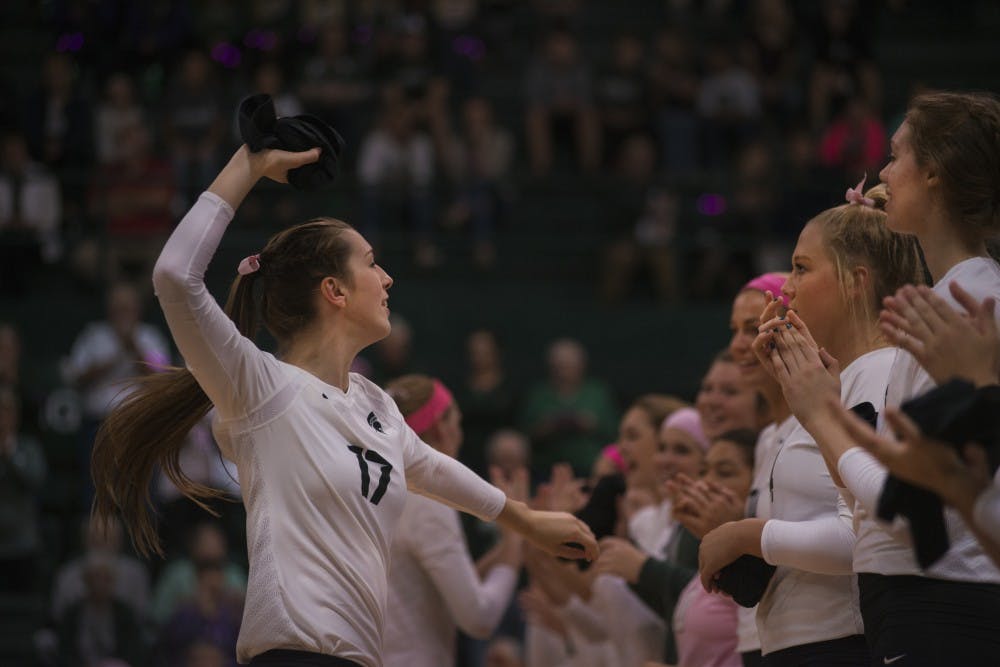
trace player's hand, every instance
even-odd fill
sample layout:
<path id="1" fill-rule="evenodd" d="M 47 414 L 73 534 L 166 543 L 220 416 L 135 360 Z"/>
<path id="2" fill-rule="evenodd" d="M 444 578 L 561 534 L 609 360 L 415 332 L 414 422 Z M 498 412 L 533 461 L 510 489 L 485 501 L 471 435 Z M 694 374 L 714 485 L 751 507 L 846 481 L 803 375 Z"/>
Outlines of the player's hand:
<path id="1" fill-rule="evenodd" d="M 253 174 L 258 178 L 263 177 L 281 183 L 288 183 L 287 175 L 289 171 L 317 161 L 321 153 L 319 147 L 300 152 L 291 152 L 278 149 L 268 149 L 253 153 L 244 145 L 239 150 L 245 152 Z"/>

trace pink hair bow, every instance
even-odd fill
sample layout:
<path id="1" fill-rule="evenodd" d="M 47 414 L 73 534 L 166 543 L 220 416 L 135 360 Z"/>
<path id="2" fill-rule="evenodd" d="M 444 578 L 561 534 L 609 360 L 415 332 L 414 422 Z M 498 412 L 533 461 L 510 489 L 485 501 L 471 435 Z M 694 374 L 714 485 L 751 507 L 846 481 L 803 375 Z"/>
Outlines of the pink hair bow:
<path id="1" fill-rule="evenodd" d="M 864 196 L 864 186 L 868 175 L 865 175 L 855 188 L 848 188 L 845 194 L 845 199 L 850 203 L 871 207 L 875 207 L 875 203 L 874 199 Z"/>
<path id="2" fill-rule="evenodd" d="M 244 276 L 256 272 L 260 267 L 259 254 L 254 254 L 245 258 L 240 262 L 237 270 L 239 275 L 243 275 Z"/>

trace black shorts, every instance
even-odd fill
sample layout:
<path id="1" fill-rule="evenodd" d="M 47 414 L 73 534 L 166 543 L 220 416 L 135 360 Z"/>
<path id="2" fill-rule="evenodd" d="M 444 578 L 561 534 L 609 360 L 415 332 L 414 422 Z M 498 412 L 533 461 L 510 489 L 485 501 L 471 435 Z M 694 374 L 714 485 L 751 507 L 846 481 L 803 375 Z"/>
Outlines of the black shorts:
<path id="1" fill-rule="evenodd" d="M 743 667 L 762 667 L 763 663 L 760 649 L 741 653 Z"/>
<path id="2" fill-rule="evenodd" d="M 867 573 L 858 574 L 861 609 L 873 666 L 920 667 L 958 666 L 967 667 L 995 667 L 1000 661 L 1000 585 L 981 583 L 951 581 L 915 576 L 889 576 Z"/>
<path id="3" fill-rule="evenodd" d="M 275 649 L 267 651 L 252 658 L 249 664 L 255 667 L 362 667 L 359 663 L 341 658 L 317 653 L 295 650 Z"/>
<path id="4" fill-rule="evenodd" d="M 811 643 L 779 650 L 763 656 L 761 664 L 765 667 L 866 667 L 869 663 L 868 648 L 863 635 L 855 635 L 847 637 Z"/>

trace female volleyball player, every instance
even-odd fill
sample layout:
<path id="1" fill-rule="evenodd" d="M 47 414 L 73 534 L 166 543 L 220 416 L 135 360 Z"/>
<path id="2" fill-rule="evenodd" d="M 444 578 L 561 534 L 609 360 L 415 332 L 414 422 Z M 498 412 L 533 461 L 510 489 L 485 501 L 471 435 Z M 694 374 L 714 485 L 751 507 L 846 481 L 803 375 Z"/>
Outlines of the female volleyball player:
<path id="1" fill-rule="evenodd" d="M 452 509 L 428 498 L 411 494 L 407 498 L 392 547 L 387 620 L 384 645 L 384 663 L 386 667 L 452 667 L 455 663 L 456 627 L 473 637 L 487 639 L 495 630 L 514 594 L 522 559 L 520 536 L 505 531 L 497 545 L 479 561 L 487 571 L 481 579 L 468 550 L 457 513 Z M 461 413 L 450 392 L 440 381 L 423 375 L 407 375 L 390 382 L 385 389 L 395 401 L 410 428 L 425 442 L 449 457 L 456 458 L 462 443 Z M 513 474 L 509 496 L 521 500 L 527 499 L 528 471 L 523 468 Z M 495 480 L 502 486 L 508 480 Z"/>
<path id="2" fill-rule="evenodd" d="M 856 586 L 851 567 L 854 537 L 850 524 L 850 508 L 839 502 L 838 486 L 811 435 L 799 423 L 778 445 L 766 467 L 768 476 L 767 489 L 758 502 L 758 518 L 726 524 L 703 538 L 701 557 L 702 578 L 708 588 L 715 587 L 714 577 L 721 567 L 745 552 L 778 566 L 758 606 L 757 615 L 764 665 L 793 665 L 810 660 L 829 665 L 864 665 L 868 662 Z M 853 407 L 867 404 L 871 412 L 880 412 L 884 395 L 884 381 L 896 353 L 879 334 L 878 317 L 880 299 L 919 277 L 919 261 L 914 239 L 887 230 L 883 213 L 873 206 L 846 204 L 820 213 L 803 228 L 793 255 L 793 270 L 783 289 L 794 312 L 776 322 L 783 330 L 804 320 L 824 347 L 844 360 L 845 369 L 840 376 L 843 404 Z"/>
<path id="3" fill-rule="evenodd" d="M 388 291 L 393 281 L 374 260 L 371 247 L 356 231 L 338 220 L 318 219 L 278 232 L 259 253 L 242 261 L 224 313 L 208 292 L 202 277 L 236 209 L 261 176 L 285 183 L 288 171 L 319 159 L 319 149 L 296 153 L 268 149 L 254 154 L 242 146 L 172 233 L 154 269 L 154 286 L 173 336 L 189 368 L 150 376 L 106 421 L 94 447 L 93 464 L 98 518 L 120 512 L 139 549 L 146 553 L 159 549 L 146 498 L 153 469 L 160 464 L 178 487 L 195 500 L 212 496 L 212 490 L 191 483 L 178 469 L 178 451 L 186 431 L 214 405 L 217 415 L 213 430 L 223 453 L 237 464 L 248 517 L 249 582 L 237 650 L 238 661 L 259 665 L 380 665 L 390 544 L 409 488 L 520 532 L 546 551 L 569 558 L 595 558 L 598 548 L 587 526 L 570 515 L 533 511 L 418 439 L 393 402 L 379 387 L 348 370 L 358 351 L 389 334 Z M 261 351 L 251 340 L 259 317 L 278 343 L 278 356 Z"/>
<path id="4" fill-rule="evenodd" d="M 797 332 L 777 336 L 777 347 L 770 356 L 780 374 L 786 397 L 802 399 L 792 410 L 811 431 L 863 512 L 856 512 L 857 532 L 854 566 L 859 575 L 861 607 L 873 660 L 905 667 L 948 664 L 993 665 L 1000 647 L 1000 573 L 956 510 L 947 509 L 945 515 L 950 547 L 945 555 L 925 570 L 917 564 L 907 530 L 876 521 L 877 504 L 887 475 L 885 467 L 855 442 L 831 404 L 816 352 L 806 343 L 796 344 Z M 959 308 L 948 287 L 958 281 L 975 301 L 1000 297 L 1000 266 L 987 253 L 986 239 L 1000 231 L 1000 101 L 986 94 L 932 93 L 915 97 L 891 143 L 891 159 L 880 175 L 888 190 L 887 226 L 918 238 L 937 295 Z M 890 370 L 885 405 L 894 408 L 934 387 L 934 378 L 911 353 L 900 350 Z M 890 434 L 891 423 L 880 419 L 879 433 Z M 898 342 L 903 330 L 890 340 Z"/>

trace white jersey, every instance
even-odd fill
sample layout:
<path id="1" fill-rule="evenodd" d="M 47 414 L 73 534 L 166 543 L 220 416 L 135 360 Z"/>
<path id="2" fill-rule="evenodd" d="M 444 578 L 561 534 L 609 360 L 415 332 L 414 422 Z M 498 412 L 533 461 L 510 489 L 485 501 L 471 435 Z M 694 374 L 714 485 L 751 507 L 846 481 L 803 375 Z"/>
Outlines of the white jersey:
<path id="1" fill-rule="evenodd" d="M 392 399 L 364 377 L 351 373 L 346 392 L 259 349 L 239 332 L 205 288 L 204 272 L 233 214 L 232 208 L 215 194 L 205 192 L 173 232 L 154 269 L 154 286 L 174 338 L 194 377 L 215 405 L 217 415 L 213 428 L 222 452 L 237 464 L 246 514 L 250 570 L 244 612 L 236 649 L 241 664 L 270 649 L 295 649 L 342 657 L 369 667 L 380 666 L 390 544 L 409 489 L 437 497 L 489 521 L 504 508 L 505 495 L 453 460 L 421 442 L 407 425 Z"/>
<path id="2" fill-rule="evenodd" d="M 759 499 L 757 516 L 768 519 L 763 532 L 761 546 L 766 560 L 778 567 L 758 607 L 757 617 L 762 653 L 864 633 L 857 584 L 851 568 L 854 541 L 850 511 L 833 481 L 815 440 L 793 417 L 795 424 L 771 459 L 768 486 Z M 841 401 L 849 407 L 868 402 L 876 412 L 881 411 L 885 378 L 894 357 L 894 349 L 884 348 L 864 354 L 841 372 Z M 826 541 L 817 547 L 818 537 Z"/>
<path id="3" fill-rule="evenodd" d="M 754 454 L 754 471 L 750 496 L 747 502 L 746 514 L 749 518 L 758 516 L 757 506 L 761 496 L 768 493 L 769 481 L 774 458 L 786 438 L 794 429 L 798 422 L 791 416 L 779 423 L 771 423 L 762 430 L 756 442 Z M 756 613 L 757 607 L 748 608 L 740 606 L 737 611 L 737 622 L 738 639 L 737 652 L 744 653 L 760 650 L 761 645 L 757 628 Z"/>
<path id="4" fill-rule="evenodd" d="M 925 571 L 921 570 L 915 559 L 907 522 L 901 518 L 891 525 L 877 519 L 876 511 L 883 486 L 888 474 L 885 468 L 867 452 L 859 448 L 852 448 L 839 459 L 838 468 L 841 478 L 856 500 L 857 539 L 854 564 L 856 571 L 893 575 L 920 575 L 949 580 L 1000 583 L 1000 572 L 983 551 L 975 537 L 954 509 L 945 507 L 946 525 L 951 547 L 939 561 Z M 955 280 L 980 303 L 987 295 L 1000 299 L 1000 267 L 991 259 L 978 257 L 963 261 L 952 267 L 934 287 L 934 292 L 961 312 L 965 312 L 951 295 L 948 285 Z M 885 406 L 897 406 L 932 389 L 936 385 L 930 376 L 909 353 L 898 349 L 886 390 Z M 879 432 L 886 435 L 890 431 L 884 419 L 879 418 Z M 995 315 L 1000 323 L 1000 308 Z"/>
<path id="5" fill-rule="evenodd" d="M 388 604 L 383 654 L 385 667 L 453 667 L 455 659 L 456 626 L 472 637 L 486 639 L 492 634 L 512 598 L 518 579 L 516 568 L 502 564 L 493 566 L 481 582 L 467 548 L 457 513 L 452 509 L 432 500 L 411 494 L 407 499 L 392 546 Z"/>
<path id="6" fill-rule="evenodd" d="M 775 565 L 784 565 L 820 574 L 847 575 L 854 573 L 854 553 L 856 541 L 855 516 L 856 501 L 848 489 L 840 487 L 837 501 L 838 511 L 836 515 L 831 515 L 804 522 L 768 521 L 763 531 L 761 546 L 765 561 Z M 896 348 L 881 348 L 862 355 L 845 368 L 840 375 L 842 403 L 850 409 L 867 403 L 873 415 L 880 414 L 884 407 L 883 402 L 890 369 L 896 357 Z"/>

